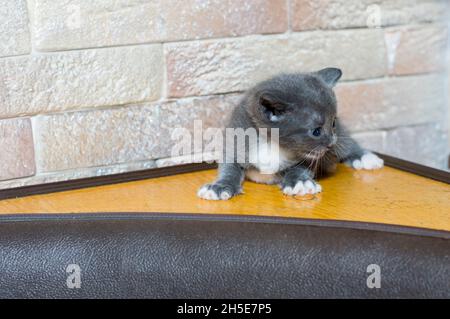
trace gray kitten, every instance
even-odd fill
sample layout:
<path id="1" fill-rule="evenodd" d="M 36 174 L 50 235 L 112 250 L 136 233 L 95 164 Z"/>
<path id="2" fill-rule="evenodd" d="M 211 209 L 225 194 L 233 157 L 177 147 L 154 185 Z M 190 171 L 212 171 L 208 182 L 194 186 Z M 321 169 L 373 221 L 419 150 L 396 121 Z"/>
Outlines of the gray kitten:
<path id="1" fill-rule="evenodd" d="M 383 160 L 374 154 L 364 150 L 350 137 L 337 118 L 337 103 L 333 88 L 342 75 L 341 69 L 327 68 L 317 72 L 302 74 L 283 74 L 258 84 L 247 92 L 239 105 L 233 111 L 227 128 L 257 129 L 266 128 L 270 134 L 270 129 L 277 128 L 279 133 L 278 144 L 275 152 L 267 151 L 272 143 L 263 141 L 258 147 L 250 144 L 245 146 L 245 161 L 238 162 L 236 154 L 226 154 L 224 163 L 219 164 L 219 171 L 217 180 L 200 188 L 198 196 L 205 199 L 216 200 L 226 200 L 241 192 L 241 185 L 245 177 L 258 183 L 279 184 L 284 194 L 289 195 L 315 194 L 321 192 L 322 188 L 313 178 L 333 171 L 337 163 L 343 162 L 357 169 L 377 169 L 383 167 Z M 255 160 L 250 161 L 251 154 Z M 269 163 L 276 162 L 275 166 Z"/>

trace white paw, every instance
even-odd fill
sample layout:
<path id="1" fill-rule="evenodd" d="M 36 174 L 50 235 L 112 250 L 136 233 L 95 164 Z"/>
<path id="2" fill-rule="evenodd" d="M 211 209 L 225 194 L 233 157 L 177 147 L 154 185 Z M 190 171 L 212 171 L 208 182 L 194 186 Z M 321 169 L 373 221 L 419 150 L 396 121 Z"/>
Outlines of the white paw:
<path id="1" fill-rule="evenodd" d="M 231 198 L 232 196 L 230 192 L 226 190 L 220 190 L 220 187 L 214 187 L 214 185 L 207 184 L 207 185 L 202 186 L 197 193 L 197 196 L 203 199 L 210 200 L 227 200 Z"/>
<path id="2" fill-rule="evenodd" d="M 314 194 L 319 193 L 322 191 L 322 187 L 317 183 L 311 180 L 306 180 L 308 181 L 298 181 L 294 187 L 287 186 L 282 189 L 284 190 L 282 190 L 284 194 L 293 196 L 295 195 L 299 195 Z"/>
<path id="3" fill-rule="evenodd" d="M 351 164 L 351 166 L 355 169 L 359 170 L 363 169 L 368 170 L 381 169 L 384 165 L 384 161 L 376 155 L 372 153 L 366 153 L 359 159 L 353 160 Z"/>

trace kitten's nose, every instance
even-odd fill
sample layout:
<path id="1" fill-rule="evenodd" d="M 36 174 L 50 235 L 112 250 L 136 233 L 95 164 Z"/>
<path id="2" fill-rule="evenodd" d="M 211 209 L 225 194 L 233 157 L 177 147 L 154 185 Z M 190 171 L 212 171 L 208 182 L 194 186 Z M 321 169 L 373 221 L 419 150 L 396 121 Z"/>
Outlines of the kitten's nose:
<path id="1" fill-rule="evenodd" d="M 336 144 L 337 140 L 336 136 L 332 136 L 332 137 L 328 145 L 327 144 L 327 149 L 330 149 Z"/>

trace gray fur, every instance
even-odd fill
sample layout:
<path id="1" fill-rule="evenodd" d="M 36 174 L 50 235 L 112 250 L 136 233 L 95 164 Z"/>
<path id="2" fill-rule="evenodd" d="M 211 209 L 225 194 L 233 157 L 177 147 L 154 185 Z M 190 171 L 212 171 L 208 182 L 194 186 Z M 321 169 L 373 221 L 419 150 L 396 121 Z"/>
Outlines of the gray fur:
<path id="1" fill-rule="evenodd" d="M 281 188 L 294 187 L 298 181 L 309 181 L 315 184 L 314 177 L 330 172 L 338 162 L 350 162 L 363 156 L 365 152 L 348 134 L 337 118 L 337 104 L 335 95 L 332 89 L 342 74 L 341 70 L 333 68 L 327 68 L 314 73 L 300 74 L 283 74 L 260 83 L 247 92 L 240 103 L 233 111 L 227 127 L 232 128 L 279 128 L 279 147 L 288 153 L 291 161 L 289 166 L 276 173 L 279 178 Z M 218 178 L 214 183 L 205 185 L 201 190 L 211 190 L 217 195 L 217 199 L 226 199 L 240 193 L 246 170 L 255 168 L 249 161 L 246 153 L 246 161 L 242 163 L 236 163 L 220 164 Z M 322 128 L 320 137 L 314 137 L 313 132 L 318 127 Z"/>

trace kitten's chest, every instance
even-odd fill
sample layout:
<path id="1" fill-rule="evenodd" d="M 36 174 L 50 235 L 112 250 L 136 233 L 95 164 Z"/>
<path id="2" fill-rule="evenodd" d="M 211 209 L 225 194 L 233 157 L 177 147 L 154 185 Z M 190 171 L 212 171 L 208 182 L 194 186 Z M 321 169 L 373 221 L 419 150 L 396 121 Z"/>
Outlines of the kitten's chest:
<path id="1" fill-rule="evenodd" d="M 287 151 L 282 148 L 276 143 L 260 139 L 257 144 L 251 145 L 249 149 L 249 163 L 255 168 L 262 174 L 275 174 L 280 171 L 285 169 L 290 166 L 294 164 L 294 161 L 290 159 L 291 157 L 288 151 Z"/>

